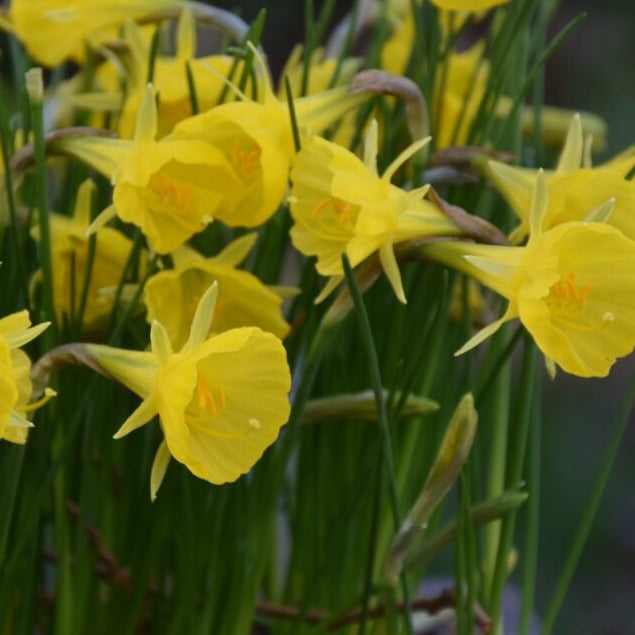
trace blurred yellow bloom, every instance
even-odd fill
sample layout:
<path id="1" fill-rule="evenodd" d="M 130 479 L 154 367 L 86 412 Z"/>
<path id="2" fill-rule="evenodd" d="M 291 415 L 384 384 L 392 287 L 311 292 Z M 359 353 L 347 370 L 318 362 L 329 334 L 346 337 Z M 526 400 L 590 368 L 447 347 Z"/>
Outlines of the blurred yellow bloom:
<path id="1" fill-rule="evenodd" d="M 588 215 L 601 210 L 608 199 L 615 199 L 613 209 L 608 222 L 619 229 L 630 238 L 635 238 L 635 183 L 625 178 L 635 165 L 635 153 L 632 148 L 605 164 L 592 168 L 590 156 L 591 138 L 584 139 L 581 117 L 577 115 L 572 119 L 567 138 L 555 170 L 545 172 L 549 191 L 549 208 L 545 211 L 544 227 L 548 228 L 567 221 L 586 219 Z M 520 241 L 529 232 L 529 213 L 531 198 L 538 176 L 539 170 L 511 166 L 491 160 L 487 165 L 487 174 L 494 185 L 506 199 L 520 220 L 520 226 L 514 230 L 513 239 Z"/>
<path id="2" fill-rule="evenodd" d="M 154 60 L 153 85 L 160 96 L 157 108 L 157 139 L 161 138 L 170 133 L 178 122 L 192 115 L 191 97 L 186 72 L 186 63 L 190 68 L 196 91 L 199 110 L 203 112 L 216 105 L 225 85 L 223 80 L 229 73 L 235 58 L 224 55 L 218 55 L 196 58 L 196 24 L 191 9 L 185 8 L 181 13 L 177 27 L 174 57 L 158 54 Z M 96 81 L 105 89 L 103 93 L 86 93 L 74 96 L 71 101 L 77 106 L 95 110 L 109 110 L 118 115 L 118 130 L 121 138 L 133 138 L 137 113 L 145 93 L 151 55 L 151 39 L 146 30 L 129 19 L 124 26 L 124 42 L 130 53 L 125 59 L 125 90 L 121 91 L 121 63 L 117 57 L 115 62 L 106 62 L 100 66 L 96 74 Z M 237 77 L 242 71 L 243 63 L 239 62 L 236 69 Z"/>
<path id="3" fill-rule="evenodd" d="M 12 0 L 9 8 L 8 19 L 1 22 L 0 26 L 14 34 L 38 62 L 50 67 L 57 66 L 68 58 L 82 53 L 83 46 L 87 40 L 99 40 L 102 32 L 122 24 L 128 18 L 136 20 L 182 6 L 181 0 L 104 0 L 98 3 L 88 2 L 84 0 Z"/>
<path id="4" fill-rule="evenodd" d="M 31 363 L 28 357 L 20 348 L 35 338 L 49 326 L 49 321 L 32 327 L 27 311 L 23 310 L 0 319 L 0 439 L 22 444 L 26 442 L 28 430 L 32 426 L 26 414 L 39 407 L 55 394 L 52 390 L 46 389 L 44 397 L 35 403 L 29 403 L 32 396 L 32 386 L 30 376 Z"/>
<path id="5" fill-rule="evenodd" d="M 85 234 L 90 222 L 91 199 L 94 189 L 93 181 L 87 181 L 79 188 L 73 217 L 50 213 L 51 255 L 54 273 L 53 280 L 53 298 L 58 324 L 73 323 L 79 310 L 86 280 L 90 257 L 89 240 Z M 99 293 L 100 289 L 115 286 L 119 283 L 132 248 L 132 243 L 123 233 L 108 227 L 103 227 L 97 235 L 86 296 L 86 301 L 82 318 L 82 332 L 92 333 L 106 326 L 112 309 L 112 298 Z M 39 240 L 39 227 L 35 226 L 31 232 L 34 239 Z M 38 270 L 32 280 L 32 284 L 40 281 L 42 271 Z"/>
<path id="6" fill-rule="evenodd" d="M 430 256 L 469 274 L 507 299 L 509 303 L 503 316 L 480 331 L 456 353 L 466 352 L 494 333 L 504 322 L 518 317 L 547 358 L 569 373 L 584 377 L 605 377 L 616 359 L 630 353 L 635 345 L 635 242 L 613 227 L 597 222 L 567 222 L 545 230 L 545 223 L 549 203 L 545 176 L 540 171 L 534 188 L 529 219 L 531 231 L 529 241 L 525 247 L 503 247 L 456 242 L 426 245 L 423 251 Z"/>
<path id="7" fill-rule="evenodd" d="M 434 142 L 438 149 L 466 143 L 471 124 L 477 113 L 485 92 L 489 76 L 489 62 L 483 57 L 484 43 L 478 42 L 465 51 L 450 50 L 437 75 L 435 90 L 430 108 L 430 116 Z M 382 68 L 396 74 L 404 74 L 414 45 L 415 29 L 413 14 L 409 12 L 401 21 L 382 49 Z"/>
<path id="8" fill-rule="evenodd" d="M 411 239 L 435 236 L 453 236 L 460 233 L 457 227 L 432 204 L 422 199 L 428 186 L 407 192 L 390 183 L 392 177 L 402 164 L 427 143 L 428 138 L 410 145 L 379 177 L 376 166 L 377 146 L 377 126 L 374 122 L 367 136 L 363 161 L 341 146 L 318 137 L 305 138 L 291 174 L 293 188 L 290 200 L 294 225 L 290 232 L 293 245 L 306 256 L 317 256 L 316 268 L 320 274 L 330 277 L 325 293 L 333 289 L 343 277 L 341 257 L 345 253 L 354 267 L 377 250 L 384 270 L 399 301 L 406 301 L 393 247 L 395 243 Z"/>
<path id="9" fill-rule="evenodd" d="M 282 297 L 273 290 L 267 287 L 252 273 L 235 268 L 247 257 L 257 237 L 254 233 L 243 236 L 231 243 L 217 256 L 207 259 L 188 247 L 182 247 L 171 255 L 176 268 L 157 273 L 148 280 L 144 289 L 144 299 L 147 309 L 147 320 L 151 323 L 156 320 L 164 326 L 174 347 L 178 349 L 186 342 L 197 305 L 202 295 L 216 279 L 219 285 L 219 292 L 211 328 L 212 332 L 219 333 L 236 327 L 256 326 L 282 339 L 289 333 L 289 324 L 283 319 L 281 311 Z"/>
<path id="10" fill-rule="evenodd" d="M 476 11 L 486 10 L 509 2 L 512 0 L 430 0 L 434 5 L 441 9 L 447 10 Z"/>
<path id="11" fill-rule="evenodd" d="M 170 456 L 187 466 L 193 474 L 212 483 L 219 484 L 233 481 L 251 469 L 267 447 L 275 441 L 289 414 L 288 392 L 290 388 L 290 374 L 285 351 L 279 339 L 254 327 L 233 329 L 208 338 L 218 288 L 215 282 L 203 295 L 197 307 L 187 342 L 178 352 L 174 352 L 165 328 L 158 322 L 153 322 L 151 330 L 152 351 L 137 352 L 97 345 L 86 345 L 86 350 L 105 371 L 144 399 L 114 436 L 120 438 L 159 415 L 164 438 L 155 458 L 151 475 L 151 496 L 153 500 L 165 474 Z"/>

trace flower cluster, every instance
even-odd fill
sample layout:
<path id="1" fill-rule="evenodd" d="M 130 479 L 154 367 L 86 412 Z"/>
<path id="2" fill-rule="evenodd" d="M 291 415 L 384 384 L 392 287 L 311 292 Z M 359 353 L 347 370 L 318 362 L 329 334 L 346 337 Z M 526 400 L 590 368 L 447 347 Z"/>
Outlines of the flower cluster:
<path id="1" fill-rule="evenodd" d="M 387 2 L 386 15 L 393 29 L 381 42 L 374 57 L 383 68 L 360 73 L 364 57 L 350 57 L 340 29 L 324 47 L 295 47 L 274 93 L 270 69 L 259 47 L 251 43 L 199 57 L 197 49 L 198 19 L 208 18 L 229 32 L 237 24 L 223 11 L 175 0 L 107 0 L 97 8 L 80 2 L 14 0 L 0 25 L 20 40 L 35 60 L 51 67 L 70 59 L 91 69 L 60 84 L 54 122 L 83 118 L 95 127 L 60 130 L 38 140 L 49 156 L 64 159 L 82 174 L 94 170 L 99 186 L 55 173 L 55 179 L 67 179 L 71 202 L 61 213 L 43 213 L 27 232 L 41 256 L 39 266 L 27 270 L 28 301 L 36 305 L 48 292 L 52 298 L 52 315 L 63 339 L 81 334 L 96 341 L 72 349 L 74 357 L 130 388 L 143 400 L 116 435 L 119 438 L 159 415 L 164 440 L 157 452 L 150 480 L 153 499 L 172 455 L 196 475 L 212 483 L 231 481 L 248 471 L 275 440 L 289 413 L 290 372 L 282 340 L 302 328 L 306 315 L 293 311 L 293 330 L 284 300 L 312 290 L 276 284 L 278 272 L 259 274 L 256 262 L 284 262 L 294 282 L 300 257 L 314 258 L 316 272 L 327 280 L 312 302 L 324 301 L 343 280 L 347 258 L 366 290 L 383 270 L 399 302 L 415 291 L 402 276 L 401 263 L 433 260 L 470 276 L 468 297 L 487 316 L 487 303 L 475 285 L 478 281 L 509 302 L 503 315 L 480 330 L 458 352 L 463 354 L 493 334 L 505 322 L 517 317 L 532 336 L 548 363 L 580 377 L 606 376 L 615 360 L 629 354 L 635 345 L 635 158 L 632 148 L 594 168 L 591 153 L 603 142 L 604 124 L 595 115 L 567 116 L 568 131 L 563 131 L 562 112 L 546 107 L 543 129 L 565 140 L 557 165 L 552 171 L 511 165 L 511 157 L 501 148 L 492 149 L 490 129 L 507 125 L 510 113 L 517 113 L 520 133 L 535 122 L 534 112 L 503 91 L 491 91 L 493 64 L 486 39 L 481 37 L 490 11 L 510 0 L 433 1 L 426 14 L 435 16 L 439 68 L 427 81 L 428 101 L 423 98 L 422 69 L 414 53 L 424 6 L 419 2 Z M 1 320 L 3 412 L 0 437 L 24 443 L 32 403 L 26 355 L 18 349 L 47 326 L 30 328 L 24 311 Z M 510 233 L 454 204 L 471 200 L 468 188 L 478 175 L 509 204 L 516 225 Z M 131 351 L 104 343 L 123 307 L 134 320 L 143 310 L 150 326 L 151 351 Z M 455 46 L 459 34 L 480 22 L 468 47 Z M 24 148 L 13 166 L 18 185 L 30 146 Z M 18 202 L 33 206 L 29 194 L 17 188 Z M 451 314 L 462 314 L 461 298 L 455 293 Z M 176 20 L 173 42 L 161 24 Z M 350 37 L 365 26 L 349 19 Z M 13 199 L 9 222 L 20 223 Z M 464 198 L 453 186 L 468 184 Z M 231 34 L 240 43 L 245 29 Z"/>

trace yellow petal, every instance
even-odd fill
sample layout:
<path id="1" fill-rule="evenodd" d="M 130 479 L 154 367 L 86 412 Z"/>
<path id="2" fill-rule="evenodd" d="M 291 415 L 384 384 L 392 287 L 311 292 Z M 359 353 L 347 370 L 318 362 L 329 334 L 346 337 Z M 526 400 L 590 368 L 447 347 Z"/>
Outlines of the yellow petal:
<path id="1" fill-rule="evenodd" d="M 150 483 L 150 490 L 151 500 L 154 501 L 165 476 L 171 457 L 169 450 L 165 441 L 162 441 L 157 451 L 152 465 Z"/>

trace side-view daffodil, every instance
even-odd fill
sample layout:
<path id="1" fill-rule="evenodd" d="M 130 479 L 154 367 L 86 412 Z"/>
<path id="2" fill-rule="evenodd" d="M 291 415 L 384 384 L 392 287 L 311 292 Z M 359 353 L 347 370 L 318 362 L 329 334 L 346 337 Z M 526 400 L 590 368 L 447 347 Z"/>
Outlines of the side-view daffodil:
<path id="1" fill-rule="evenodd" d="M 141 404 L 128 418 L 114 436 L 120 438 L 147 423 L 158 414 L 164 438 L 156 454 L 151 473 L 151 496 L 153 500 L 165 474 L 171 456 L 185 465 L 195 475 L 212 483 L 219 484 L 233 481 L 251 469 L 267 447 L 275 441 L 289 414 L 290 373 L 283 345 L 278 338 L 255 327 L 236 328 L 208 338 L 218 291 L 215 282 L 203 295 L 196 309 L 188 339 L 178 353 L 173 350 L 167 331 L 159 322 L 153 322 L 151 329 L 151 351 L 137 352 L 100 345 L 85 344 L 85 351 L 104 372 L 123 384 L 142 398 Z"/>
<path id="2" fill-rule="evenodd" d="M 530 237 L 526 246 L 514 247 L 479 245 L 463 242 L 440 242 L 423 246 L 423 252 L 432 258 L 466 273 L 506 298 L 509 303 L 502 317 L 482 329 L 456 353 L 466 352 L 497 331 L 503 323 L 518 317 L 551 365 L 556 364 L 569 373 L 584 377 L 602 377 L 607 375 L 614 361 L 632 352 L 635 342 L 635 242 L 614 227 L 601 222 L 570 221 L 546 229 L 545 222 L 550 207 L 545 174 L 539 170 L 535 183 L 529 215 Z"/>
<path id="3" fill-rule="evenodd" d="M 289 325 L 281 315 L 282 295 L 275 290 L 266 286 L 254 275 L 237 267 L 247 256 L 257 237 L 254 232 L 237 239 L 228 245 L 217 256 L 206 258 L 190 248 L 184 246 L 171 254 L 175 269 L 161 271 L 150 278 L 144 288 L 144 301 L 147 308 L 147 320 L 151 323 L 156 320 L 164 326 L 174 347 L 178 349 L 186 342 L 193 317 L 200 298 L 216 279 L 220 288 L 211 329 L 215 334 L 237 327 L 256 326 L 283 339 L 289 332 Z"/>
<path id="4" fill-rule="evenodd" d="M 373 123 L 366 138 L 363 161 L 341 146 L 318 137 L 305 137 L 291 174 L 293 186 L 290 202 L 294 224 L 290 232 L 293 245 L 306 256 L 317 256 L 316 268 L 319 273 L 330 278 L 320 299 L 332 290 L 343 279 L 342 255 L 346 254 L 352 266 L 356 266 L 373 253 L 378 251 L 381 263 L 397 297 L 402 303 L 406 301 L 399 270 L 394 253 L 394 244 L 406 240 L 436 236 L 456 236 L 462 232 L 432 204 L 422 199 L 427 190 L 427 186 L 406 192 L 390 182 L 398 168 L 427 143 L 428 139 L 419 140 L 404 150 L 380 176 L 377 172 L 377 125 Z"/>
<path id="5" fill-rule="evenodd" d="M 549 193 L 549 207 L 545 212 L 544 227 L 548 228 L 567 221 L 584 220 L 596 210 L 600 210 L 607 200 L 614 199 L 613 211 L 608 222 L 619 229 L 630 238 L 635 238 L 635 182 L 625 179 L 635 164 L 635 153 L 630 149 L 606 163 L 592 169 L 590 156 L 591 138 L 584 139 L 581 116 L 575 115 L 572 119 L 564 146 L 555 170 L 545 172 Z M 514 230 L 512 237 L 514 241 L 521 241 L 529 231 L 529 212 L 532 195 L 538 176 L 538 170 L 511 166 L 490 160 L 487 164 L 487 174 L 494 186 L 506 199 L 520 220 L 520 225 Z"/>
<path id="6" fill-rule="evenodd" d="M 26 354 L 20 348 L 41 334 L 51 323 L 45 322 L 32 327 L 27 311 L 23 310 L 0 319 L 0 438 L 16 443 L 22 444 L 26 442 L 28 430 L 33 425 L 28 419 L 28 413 L 38 408 L 55 395 L 53 390 L 46 388 L 43 398 L 33 403 L 29 403 L 32 397 L 32 385 L 30 377 L 31 362 Z"/>

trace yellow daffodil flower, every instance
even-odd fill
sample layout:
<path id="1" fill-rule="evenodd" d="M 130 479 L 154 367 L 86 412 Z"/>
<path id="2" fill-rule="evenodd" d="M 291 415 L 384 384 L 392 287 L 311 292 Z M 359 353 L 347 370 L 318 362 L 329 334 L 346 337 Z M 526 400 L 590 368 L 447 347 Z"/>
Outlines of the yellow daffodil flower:
<path id="1" fill-rule="evenodd" d="M 22 444 L 26 442 L 28 430 L 32 425 L 26 414 L 41 406 L 56 393 L 47 388 L 44 397 L 35 403 L 29 403 L 32 396 L 32 386 L 30 376 L 31 363 L 28 357 L 20 348 L 35 338 L 49 326 L 49 321 L 32 327 L 27 311 L 23 310 L 0 319 L 0 438 L 16 443 Z"/>
<path id="2" fill-rule="evenodd" d="M 258 52 L 253 48 L 254 68 L 259 79 L 260 89 L 259 101 L 250 100 L 240 93 L 240 101 L 223 104 L 197 116 L 186 119 L 177 125 L 168 139 L 183 141 L 204 140 L 223 153 L 241 184 L 240 197 L 233 206 L 220 207 L 213 216 L 230 226 L 253 227 L 262 224 L 273 214 L 282 202 L 286 190 L 289 170 L 295 155 L 294 143 L 287 102 L 276 98 L 269 81 L 268 72 Z M 322 132 L 367 98 L 363 93 L 349 94 L 345 86 L 293 100 L 297 122 L 301 131 Z"/>
<path id="3" fill-rule="evenodd" d="M 85 233 L 90 223 L 91 198 L 94 190 L 93 181 L 87 181 L 79 188 L 73 218 L 53 213 L 49 215 L 51 234 L 51 255 L 54 273 L 53 282 L 53 297 L 56 315 L 59 324 L 75 321 L 75 314 L 79 310 L 84 289 L 90 254 L 89 240 Z M 112 301 L 108 296 L 98 293 L 100 289 L 118 285 L 132 249 L 132 243 L 123 233 L 105 226 L 98 233 L 91 266 L 82 321 L 82 331 L 92 333 L 106 326 L 112 309 Z M 39 229 L 36 225 L 31 232 L 34 239 L 39 240 Z M 32 284 L 39 282 L 42 273 L 38 270 L 32 280 Z"/>
<path id="4" fill-rule="evenodd" d="M 529 215 L 530 237 L 525 247 L 503 247 L 457 242 L 436 243 L 424 246 L 424 253 L 472 276 L 507 299 L 509 303 L 504 315 L 481 330 L 456 353 L 466 352 L 494 333 L 503 323 L 518 317 L 549 361 L 569 373 L 584 377 L 605 377 L 616 359 L 629 354 L 635 345 L 635 242 L 614 227 L 598 222 L 566 222 L 547 229 L 545 223 L 549 202 L 545 175 L 538 172 Z"/>
<path id="5" fill-rule="evenodd" d="M 151 323 L 156 320 L 164 326 L 174 347 L 178 349 L 186 342 L 196 307 L 203 293 L 216 280 L 219 285 L 219 294 L 211 328 L 212 332 L 220 333 L 233 328 L 248 326 L 256 326 L 282 339 L 289 333 L 289 325 L 281 315 L 282 296 L 263 284 L 258 278 L 249 272 L 237 269 L 238 265 L 244 260 L 253 246 L 257 236 L 253 232 L 230 243 L 217 257 L 205 258 L 193 250 L 183 246 L 171 255 L 176 268 L 157 273 L 148 280 L 144 289 L 144 299 L 147 309 L 147 320 Z"/>
<path id="6" fill-rule="evenodd" d="M 616 199 L 608 222 L 622 231 L 627 236 L 635 239 L 635 183 L 625 178 L 635 165 L 635 153 L 631 149 L 605 164 L 592 168 L 590 156 L 591 138 L 584 139 L 581 116 L 577 115 L 572 119 L 567 138 L 555 170 L 545 172 L 549 191 L 549 207 L 545 214 L 544 227 L 548 228 L 570 220 L 583 220 L 595 210 L 600 210 L 608 199 Z M 487 165 L 487 174 L 494 185 L 506 199 L 521 222 L 511 237 L 519 242 L 528 233 L 530 201 L 540 171 L 512 166 L 491 160 Z"/>
<path id="7" fill-rule="evenodd" d="M 205 227 L 213 218 L 212 213 L 226 205 L 231 207 L 241 188 L 241 183 L 222 153 L 212 145 L 200 140 L 155 140 L 157 125 L 157 112 L 153 88 L 148 86 L 137 116 L 135 137 L 132 141 L 86 137 L 64 140 L 59 145 L 60 149 L 83 160 L 111 178 L 114 186 L 112 206 L 106 210 L 96 222 L 99 227 L 116 214 L 121 220 L 135 224 L 142 229 L 151 247 L 159 253 L 169 253 Z"/>
<path id="8" fill-rule="evenodd" d="M 86 345 L 86 351 L 104 371 L 140 396 L 143 401 L 115 434 L 115 438 L 120 438 L 150 421 L 155 415 L 159 415 L 164 438 L 157 452 L 151 472 L 151 496 L 153 500 L 165 474 L 171 456 L 185 465 L 195 475 L 212 483 L 219 484 L 233 481 L 251 469 L 267 447 L 275 441 L 289 414 L 288 392 L 290 388 L 290 375 L 284 348 L 278 338 L 255 327 L 233 329 L 208 338 L 213 316 L 218 286 L 215 282 L 203 295 L 197 307 L 187 342 L 178 352 L 174 352 L 165 328 L 158 322 L 153 322 L 151 330 L 151 351 L 137 352 L 97 345 Z"/>
<path id="9" fill-rule="evenodd" d="M 391 178 L 400 166 L 427 143 L 428 138 L 410 145 L 379 177 L 376 166 L 377 146 L 377 126 L 374 122 L 367 134 L 363 161 L 341 146 L 318 137 L 306 138 L 296 160 L 291 176 L 293 188 L 290 200 L 294 225 L 291 230 L 291 241 L 299 251 L 308 256 L 317 256 L 316 268 L 320 274 L 331 278 L 320 299 L 333 289 L 343 278 L 341 256 L 346 253 L 352 266 L 356 265 L 378 250 L 382 265 L 398 299 L 405 303 L 405 296 L 394 252 L 394 244 L 404 240 L 434 236 L 453 236 L 460 233 L 457 227 L 432 204 L 422 199 L 428 186 L 407 192 L 391 184 Z"/>
<path id="10" fill-rule="evenodd" d="M 103 32 L 120 25 L 128 18 L 136 20 L 170 10 L 178 9 L 183 3 L 179 0 L 104 0 L 98 3 L 87 2 L 86 0 L 12 0 L 9 8 L 8 19 L 3 19 L 0 26 L 14 34 L 22 43 L 30 54 L 40 63 L 53 68 L 69 58 L 82 53 L 83 46 L 87 40 L 100 40 Z"/>

